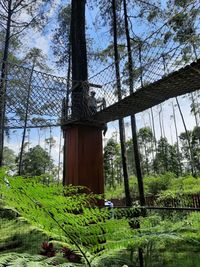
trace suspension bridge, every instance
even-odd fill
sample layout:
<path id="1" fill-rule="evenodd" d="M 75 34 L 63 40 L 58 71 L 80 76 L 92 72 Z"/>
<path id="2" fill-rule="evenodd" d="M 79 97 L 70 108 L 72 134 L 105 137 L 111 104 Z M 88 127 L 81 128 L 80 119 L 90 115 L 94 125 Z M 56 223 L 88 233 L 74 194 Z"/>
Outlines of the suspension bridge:
<path id="1" fill-rule="evenodd" d="M 129 90 L 129 80 L 127 77 L 127 67 L 128 57 L 127 53 L 120 55 L 119 65 L 121 74 L 120 81 L 122 85 L 122 96 L 120 100 L 117 95 L 117 85 L 114 62 L 108 65 L 102 64 L 102 68 L 98 73 L 89 76 L 88 81 L 80 81 L 86 100 L 91 90 L 95 91 L 97 100 L 102 101 L 103 99 L 106 105 L 101 105 L 95 114 L 89 114 L 88 109 L 87 100 L 84 101 L 85 105 L 83 111 L 86 115 L 82 119 L 82 123 L 106 123 L 121 118 L 141 112 L 158 104 L 170 98 L 192 92 L 200 88 L 200 48 L 198 44 L 200 39 L 200 29 L 198 20 L 194 26 L 195 32 L 188 34 L 174 31 L 171 23 L 168 21 L 144 40 L 133 40 L 131 55 L 134 63 L 132 71 L 133 90 Z M 73 86 L 74 81 L 37 71 L 31 71 L 31 69 L 11 63 L 7 63 L 6 88 L 6 119 L 5 128 L 23 128 L 25 115 L 27 111 L 27 128 L 56 126 L 60 126 L 76 122 L 78 118 L 73 118 L 71 109 Z M 63 99 L 65 102 L 63 106 Z"/>

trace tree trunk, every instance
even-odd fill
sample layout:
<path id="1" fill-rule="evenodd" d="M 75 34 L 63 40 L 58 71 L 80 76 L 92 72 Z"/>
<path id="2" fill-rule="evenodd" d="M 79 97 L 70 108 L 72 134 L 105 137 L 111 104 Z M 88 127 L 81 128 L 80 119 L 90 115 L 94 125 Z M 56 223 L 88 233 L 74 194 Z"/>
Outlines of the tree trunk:
<path id="1" fill-rule="evenodd" d="M 71 67 L 71 34 L 72 30 L 70 25 L 70 38 L 68 50 L 68 61 L 67 78 L 67 85 L 66 102 L 66 106 L 63 107 L 67 110 L 64 110 L 64 122 L 68 119 L 71 114 L 69 114 L 69 101 L 70 87 L 70 83 Z M 66 160 L 66 146 L 67 142 L 66 138 L 64 138 L 63 153 L 63 162 L 67 161 Z M 63 171 L 63 186 L 64 184 L 64 177 L 66 177 L 66 169 L 64 166 Z M 71 23 L 72 25 L 72 22 Z"/>
<path id="2" fill-rule="evenodd" d="M 10 40 L 10 35 L 11 21 L 12 13 L 11 8 L 12 0 L 10 0 L 8 3 L 8 13 L 6 29 L 5 44 L 3 54 L 3 60 L 1 68 L 0 90 L 0 168 L 3 164 L 3 156 L 4 138 L 4 132 L 5 116 L 6 96 L 6 69 L 8 57 Z"/>
<path id="3" fill-rule="evenodd" d="M 199 125 L 197 116 L 196 107 L 196 103 L 194 97 L 194 93 L 192 92 L 191 94 L 190 92 L 191 98 L 193 111 L 195 119 L 195 123 L 198 128 Z"/>
<path id="4" fill-rule="evenodd" d="M 153 113 L 153 109 L 151 108 L 150 108 L 152 123 L 153 132 L 154 140 L 155 149 L 156 151 L 157 144 L 156 140 L 155 127 L 154 117 Z"/>
<path id="5" fill-rule="evenodd" d="M 161 112 L 161 119 L 162 125 L 163 137 L 166 138 L 165 129 L 164 124 L 164 120 L 163 111 L 162 104 L 160 104 Z"/>
<path id="6" fill-rule="evenodd" d="M 185 131 L 188 144 L 189 151 L 190 157 L 191 170 L 193 178 L 194 177 L 196 177 L 196 173 L 194 165 L 194 159 L 193 152 L 190 141 L 190 136 L 189 138 L 188 132 L 184 118 L 179 102 L 177 97 L 174 99 L 176 99 L 177 107 L 178 105 L 179 113 L 180 113 L 183 124 Z"/>
<path id="7" fill-rule="evenodd" d="M 163 138 L 162 126 L 161 117 L 161 108 L 159 111 L 159 122 L 160 130 L 161 138 Z"/>
<path id="8" fill-rule="evenodd" d="M 143 179 L 141 170 L 139 153 L 137 136 L 136 123 L 135 115 L 134 115 L 132 116 L 131 117 L 131 121 L 132 137 L 134 154 L 135 162 L 136 173 L 138 182 L 139 194 L 140 200 L 140 204 L 141 206 L 145 206 L 144 187 L 143 183 Z M 127 10 L 127 5 L 126 0 L 123 0 L 124 12 L 124 18 L 126 37 L 127 44 L 128 60 L 129 82 L 130 92 L 131 93 L 133 93 L 133 65 L 131 51 L 131 45 L 129 31 L 128 19 Z"/>
<path id="9" fill-rule="evenodd" d="M 144 148 L 145 157 L 146 165 L 146 172 L 148 176 L 149 174 L 149 167 L 148 158 L 147 147 L 146 140 L 143 140 Z"/>
<path id="10" fill-rule="evenodd" d="M 26 103 L 25 116 L 24 123 L 24 127 L 23 131 L 21 147 L 20 152 L 19 163 L 19 167 L 18 174 L 21 175 L 22 171 L 22 163 L 24 148 L 25 139 L 27 127 L 28 114 L 29 110 L 30 99 L 31 91 L 31 83 L 34 69 L 35 65 L 35 62 L 34 62 L 32 67 L 29 80 L 27 96 Z"/>
<path id="11" fill-rule="evenodd" d="M 72 55 L 72 112 L 72 118 L 79 119 L 84 118 L 87 114 L 87 106 L 86 97 L 88 93 L 88 88 L 86 84 L 88 79 L 87 66 L 87 53 L 86 49 L 85 26 L 85 8 L 86 0 L 73 0 L 72 3 L 71 27 L 71 33 Z"/>
<path id="12" fill-rule="evenodd" d="M 175 130 L 176 135 L 176 139 L 177 149 L 178 159 L 180 170 L 180 175 L 182 175 L 181 161 L 180 156 L 180 150 L 179 143 L 178 132 L 176 120 L 176 116 L 174 106 L 174 105 L 172 102 L 173 115 Z M 178 174 L 179 176 L 179 172 L 178 170 Z"/>
<path id="13" fill-rule="evenodd" d="M 70 26 L 70 33 L 69 37 L 68 52 L 68 61 L 67 78 L 67 87 L 66 102 L 67 106 L 66 109 L 67 107 L 66 113 L 68 119 L 69 113 L 69 101 L 70 89 L 70 85 L 71 69 L 71 55 L 72 49 L 71 45 L 72 39 L 72 21 L 71 19 Z M 72 13 L 72 8 L 71 11 Z"/>
<path id="14" fill-rule="evenodd" d="M 62 132 L 60 131 L 59 146 L 59 150 L 58 165 L 58 184 L 60 180 L 59 177 L 60 179 L 60 173 L 61 159 L 61 148 L 62 150 L 61 146 L 62 140 L 61 142 L 62 138 Z"/>
<path id="15" fill-rule="evenodd" d="M 49 158 L 51 158 L 51 153 L 53 144 L 52 143 L 52 137 L 53 139 L 52 134 L 52 129 L 50 125 L 50 135 L 49 148 Z M 49 173 L 51 173 L 51 164 L 49 164 Z"/>
<path id="16" fill-rule="evenodd" d="M 151 143 L 151 145 L 150 150 L 151 148 L 152 161 L 153 163 L 155 159 L 154 150 L 154 138 L 153 127 L 151 119 L 151 116 L 149 112 L 148 111 L 149 120 L 150 128 L 152 132 L 153 137 L 152 135 L 150 143 Z M 150 165 L 151 169 L 151 172 L 152 170 L 155 174 L 153 167 L 151 163 L 151 167 Z"/>
<path id="17" fill-rule="evenodd" d="M 131 199 L 129 185 L 129 180 L 127 166 L 126 148 L 125 143 L 125 131 L 124 120 L 120 118 L 119 123 L 120 142 L 121 148 L 122 166 L 123 170 L 124 182 L 125 192 L 126 200 L 126 204 L 127 206 L 131 206 Z M 112 0 L 113 21 L 113 32 L 114 50 L 115 68 L 116 72 L 117 88 L 117 93 L 119 102 L 122 98 L 121 93 L 121 82 L 120 78 L 119 61 L 118 45 L 117 40 L 117 27 L 116 8 L 116 0 Z"/>

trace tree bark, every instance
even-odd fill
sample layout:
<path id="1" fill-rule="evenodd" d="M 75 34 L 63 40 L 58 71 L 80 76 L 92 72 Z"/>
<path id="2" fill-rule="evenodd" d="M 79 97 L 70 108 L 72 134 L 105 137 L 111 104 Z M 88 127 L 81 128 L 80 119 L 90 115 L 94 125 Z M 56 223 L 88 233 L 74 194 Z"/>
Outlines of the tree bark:
<path id="1" fill-rule="evenodd" d="M 33 65 L 31 71 L 29 80 L 27 96 L 26 103 L 25 115 L 24 122 L 24 126 L 22 140 L 20 152 L 19 163 L 19 167 L 18 174 L 21 175 L 22 171 L 22 165 L 23 161 L 22 163 L 24 148 L 25 138 L 26 134 L 27 124 L 29 108 L 30 101 L 31 89 L 31 83 L 34 69 L 35 65 L 35 62 L 33 62 Z"/>
<path id="2" fill-rule="evenodd" d="M 135 115 L 134 115 L 132 116 L 131 117 L 131 124 L 132 134 L 133 146 L 135 162 L 136 173 L 138 182 L 139 194 L 140 200 L 140 204 L 141 206 L 145 206 L 144 187 L 143 183 L 143 179 L 141 170 L 139 153 L 137 136 L 136 123 Z M 128 21 L 127 9 L 127 5 L 126 0 L 123 0 L 124 12 L 124 16 L 125 28 L 127 45 L 128 59 L 129 82 L 130 93 L 133 93 L 133 65 L 131 51 L 131 46 Z"/>
<path id="3" fill-rule="evenodd" d="M 10 40 L 10 33 L 12 12 L 11 8 L 12 2 L 12 0 L 10 0 L 8 3 L 8 13 L 6 29 L 5 44 L 3 54 L 3 60 L 1 68 L 0 90 L 0 168 L 3 164 L 3 156 L 4 138 L 4 130 L 5 118 L 6 98 L 6 69 L 8 57 Z"/>
<path id="4" fill-rule="evenodd" d="M 178 133 L 176 118 L 175 109 L 174 110 L 174 105 L 172 102 L 173 116 L 174 124 L 176 136 L 177 152 L 178 156 L 178 160 L 180 169 L 179 170 L 180 170 L 180 174 L 179 172 L 178 170 L 178 175 L 179 177 L 179 174 L 181 175 L 182 175 L 182 169 L 181 165 L 180 152 L 179 144 Z"/>
<path id="5" fill-rule="evenodd" d="M 129 180 L 127 166 L 126 146 L 125 145 L 125 131 L 124 120 L 120 118 L 119 123 L 119 127 L 120 141 L 121 149 L 122 165 L 124 180 L 125 195 L 126 199 L 126 204 L 127 206 L 131 206 L 131 199 L 129 185 Z M 119 102 L 122 98 L 121 91 L 121 81 L 120 77 L 119 60 L 118 46 L 117 37 L 117 25 L 116 6 L 116 0 L 112 0 L 113 23 L 113 32 L 114 52 L 115 66 L 117 85 L 117 93 Z"/>
<path id="6" fill-rule="evenodd" d="M 190 136 L 189 138 L 188 132 L 184 118 L 179 102 L 177 96 L 176 99 L 175 97 L 176 101 L 180 115 L 181 115 L 181 117 L 185 131 L 188 144 L 190 159 L 191 168 L 192 176 L 195 177 L 196 177 L 196 173 L 194 165 L 194 159 L 193 152 L 190 141 Z"/>
<path id="7" fill-rule="evenodd" d="M 191 94 L 190 92 L 191 98 L 192 106 L 195 119 L 195 123 L 198 128 L 199 125 L 197 116 L 196 105 L 194 94 L 193 91 Z"/>
<path id="8" fill-rule="evenodd" d="M 77 119 L 81 119 L 87 115 L 87 106 L 86 97 L 88 93 L 87 82 L 88 78 L 87 67 L 87 53 L 86 49 L 85 26 L 85 8 L 86 0 L 72 0 L 72 4 L 71 27 L 71 33 L 72 55 L 72 112 L 72 117 Z M 85 82 L 85 86 L 84 83 L 82 83 Z"/>

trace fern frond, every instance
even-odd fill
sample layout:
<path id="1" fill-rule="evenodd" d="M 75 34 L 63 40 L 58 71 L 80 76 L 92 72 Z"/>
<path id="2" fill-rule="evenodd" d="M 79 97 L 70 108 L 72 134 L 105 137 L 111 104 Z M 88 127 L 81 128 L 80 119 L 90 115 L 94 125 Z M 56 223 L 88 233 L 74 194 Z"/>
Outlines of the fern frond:
<path id="1" fill-rule="evenodd" d="M 23 254 L 17 253 L 6 253 L 8 254 L 4 254 L 0 255 L 0 267 L 8 267 L 6 266 L 13 267 L 25 267 L 29 266 L 30 262 L 34 267 L 37 266 L 46 266 L 41 262 L 46 258 L 44 257 L 39 255 L 35 255 L 33 256 L 26 253 L 21 253 Z M 35 265 L 32 264 L 34 263 Z"/>

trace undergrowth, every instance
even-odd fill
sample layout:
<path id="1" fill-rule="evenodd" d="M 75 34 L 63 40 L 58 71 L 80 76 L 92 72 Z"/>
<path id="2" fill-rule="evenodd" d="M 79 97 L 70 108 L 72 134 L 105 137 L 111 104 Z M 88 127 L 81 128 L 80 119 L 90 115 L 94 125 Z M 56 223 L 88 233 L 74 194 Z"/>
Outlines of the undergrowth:
<path id="1" fill-rule="evenodd" d="M 145 194 L 146 196 L 153 195 L 167 194 L 171 193 L 176 194 L 181 193 L 185 195 L 200 194 L 200 178 L 195 178 L 191 176 L 186 176 L 177 178 L 175 174 L 171 173 L 167 173 L 165 174 L 159 175 L 153 176 L 153 175 L 145 177 L 144 178 L 144 184 Z M 123 184 L 117 184 L 114 188 L 106 187 L 105 191 L 106 199 L 120 199 L 125 197 L 124 188 Z M 130 176 L 129 180 L 131 195 L 134 199 L 138 197 L 138 191 L 137 178 L 134 176 Z"/>
<path id="2" fill-rule="evenodd" d="M 138 248 L 143 248 L 144 261 L 153 261 L 156 257 L 156 253 L 166 250 L 179 251 L 184 251 L 186 248 L 191 249 L 195 252 L 199 252 L 200 242 L 200 215 L 197 213 L 188 214 L 188 213 L 183 214 L 181 218 L 178 214 L 160 213 L 150 213 L 144 218 L 140 216 L 140 208 L 135 208 L 120 210 L 115 210 L 111 213 L 108 209 L 100 209 L 94 205 L 99 197 L 86 192 L 86 188 L 78 187 L 64 187 L 60 185 L 52 184 L 47 186 L 40 183 L 31 178 L 25 179 L 18 177 L 11 178 L 1 171 L 0 178 L 0 185 L 4 204 L 15 210 L 35 227 L 47 236 L 49 236 L 60 244 L 64 243 L 68 245 L 70 250 L 80 256 L 83 266 L 97 266 L 101 267 L 108 266 L 120 266 L 121 262 L 131 265 L 138 264 L 137 255 Z M 55 257 L 48 258 L 39 258 L 35 261 L 41 261 L 36 264 L 50 264 L 62 266 L 72 266 L 74 265 L 65 259 L 60 251 Z M 23 257 L 30 257 L 30 262 L 33 262 L 30 250 L 28 256 L 17 254 L 21 265 L 25 261 Z M 12 224 L 7 217 L 8 229 L 12 229 Z M 114 260 L 120 265 L 112 265 Z M 21 218 L 14 218 L 15 223 Z M 77 262 L 74 266 L 81 266 Z M 28 234 L 24 227 L 24 232 Z M 70 251 L 66 250 L 66 255 Z M 160 266 L 164 266 L 160 261 Z M 116 254 L 112 253 L 116 250 Z"/>

